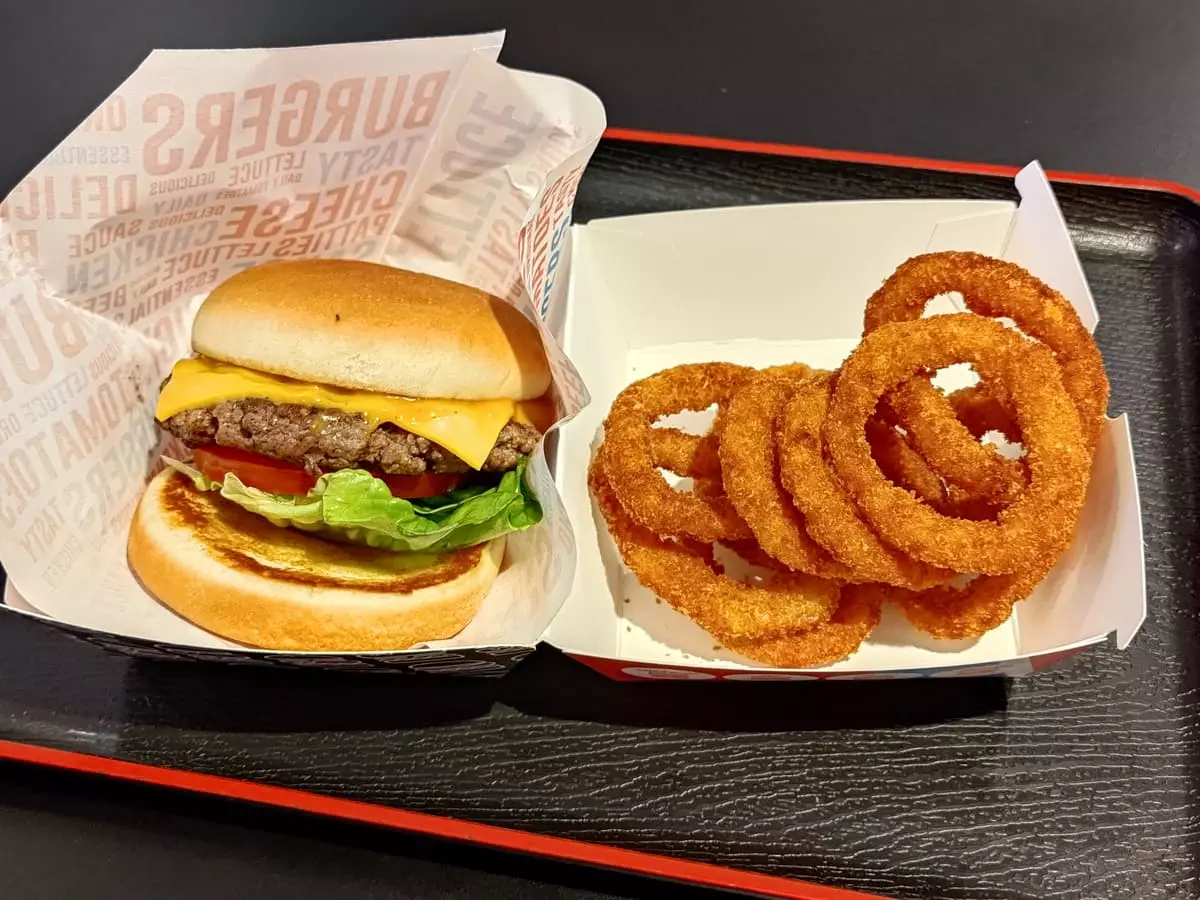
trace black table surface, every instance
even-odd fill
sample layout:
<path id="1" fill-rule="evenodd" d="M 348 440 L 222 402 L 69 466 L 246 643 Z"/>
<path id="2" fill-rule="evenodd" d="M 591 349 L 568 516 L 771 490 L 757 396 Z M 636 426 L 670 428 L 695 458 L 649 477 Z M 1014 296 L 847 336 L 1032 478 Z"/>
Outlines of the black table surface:
<path id="1" fill-rule="evenodd" d="M 0 0 L 0 192 L 6 191 L 154 47 L 259 46 L 376 39 L 507 28 L 506 64 L 575 77 L 602 95 L 614 126 L 1009 164 L 1039 158 L 1047 167 L 1169 179 L 1200 186 L 1196 86 L 1200 84 L 1200 5 L 1182 0 L 1012 0 L 1003 4 L 932 0 L 887 5 L 876 0 L 707 2 L 455 2 L 448 0 L 289 2 L 134 0 L 112 3 Z M 662 888 L 494 856 L 462 853 L 428 842 L 219 803 L 0 765 L 0 855 L 4 860 L 4 897 L 245 897 L 383 897 L 591 898 L 668 895 Z M 1190 896 L 1195 883 L 1179 885 L 1179 896 Z"/>

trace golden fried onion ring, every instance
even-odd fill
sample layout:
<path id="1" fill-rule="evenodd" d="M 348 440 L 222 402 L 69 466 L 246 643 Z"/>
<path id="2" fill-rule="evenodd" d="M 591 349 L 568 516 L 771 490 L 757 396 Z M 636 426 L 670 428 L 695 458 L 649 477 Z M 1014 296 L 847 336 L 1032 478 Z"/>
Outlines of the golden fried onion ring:
<path id="1" fill-rule="evenodd" d="M 703 410 L 726 401 L 732 392 L 755 370 L 727 363 L 707 363 L 678 366 L 661 371 L 628 386 L 615 398 L 604 426 L 608 476 L 621 486 L 619 496 L 625 511 L 637 522 L 658 535 L 679 535 L 710 543 L 727 539 L 750 538 L 750 530 L 726 500 L 673 490 L 657 470 L 652 449 L 653 425 L 659 418 L 685 410 Z"/>
<path id="2" fill-rule="evenodd" d="M 753 640 L 782 635 L 828 622 L 837 608 L 841 588 L 837 583 L 798 573 L 773 573 L 765 583 L 758 585 L 743 583 L 724 576 L 712 559 L 710 546 L 662 538 L 636 523 L 626 512 L 611 481 L 611 448 L 605 443 L 598 450 L 588 471 L 588 485 L 623 560 L 642 585 L 722 641 Z"/>
<path id="3" fill-rule="evenodd" d="M 1070 542 L 1084 498 L 1091 461 L 1071 399 L 1065 391 L 1057 362 L 1050 351 L 992 320 L 969 314 L 954 314 L 879 326 L 868 334 L 841 367 L 823 428 L 824 442 L 835 472 L 875 528 L 886 541 L 928 564 L 958 571 L 998 574 L 1018 571 L 1060 554 Z M 903 488 L 888 482 L 875 462 L 865 436 L 866 422 L 875 412 L 880 396 L 924 370 L 941 368 L 959 362 L 972 362 L 983 379 L 1001 384 L 1012 403 L 1026 449 L 1030 476 L 1029 487 L 992 521 L 971 521 L 941 515 Z"/>
<path id="4" fill-rule="evenodd" d="M 651 455 L 656 467 L 668 470 L 682 476 L 700 479 L 720 478 L 721 468 L 718 452 L 719 434 L 722 429 L 725 411 L 723 406 L 718 412 L 710 433 L 703 435 L 695 435 L 673 427 L 656 427 L 651 432 Z M 755 373 L 754 377 L 769 376 L 800 379 L 811 375 L 815 370 L 803 363 L 796 362 L 770 367 Z"/>
<path id="5" fill-rule="evenodd" d="M 1022 462 L 1004 457 L 992 446 L 981 443 L 959 419 L 947 397 L 925 376 L 918 376 L 902 384 L 888 394 L 886 401 L 896 421 L 908 433 L 912 446 L 941 477 L 979 499 L 1001 503 L 1011 502 L 1025 489 L 1026 473 Z"/>
<path id="6" fill-rule="evenodd" d="M 845 585 L 837 609 L 829 622 L 804 631 L 773 638 L 754 640 L 737 638 L 724 641 L 727 648 L 757 662 L 777 667 L 798 668 L 813 668 L 838 661 L 854 653 L 879 623 L 886 587 L 877 584 Z"/>
<path id="7" fill-rule="evenodd" d="M 1017 443 L 1021 441 L 1020 431 L 1005 401 L 987 384 L 981 382 L 970 387 L 960 389 L 947 395 L 947 399 L 954 413 L 973 436 L 978 439 L 991 432 L 1000 432 L 1009 442 Z"/>
<path id="8" fill-rule="evenodd" d="M 1062 370 L 1061 379 L 1078 412 L 1088 448 L 1094 449 L 1106 413 L 1110 387 L 1099 349 L 1071 304 L 1063 296 L 1017 264 L 975 253 L 946 251 L 919 255 L 904 262 L 868 300 L 864 320 L 864 333 L 869 334 L 883 324 L 920 319 L 929 300 L 945 293 L 960 292 L 967 308 L 980 316 L 1011 319 L 1022 332 L 1052 350 Z"/>
<path id="9" fill-rule="evenodd" d="M 657 468 L 668 470 L 682 476 L 698 479 L 720 478 L 720 464 L 717 452 L 718 443 L 716 434 L 695 435 L 672 427 L 654 427 L 650 432 L 651 459 Z"/>
<path id="10" fill-rule="evenodd" d="M 909 491 L 943 515 L 974 520 L 993 519 L 1000 510 L 995 504 L 972 496 L 959 486 L 946 484 L 910 444 L 907 437 L 878 415 L 867 421 L 866 437 L 876 463 L 886 478 Z"/>
<path id="11" fill-rule="evenodd" d="M 740 516 L 749 526 L 762 549 L 788 568 L 827 578 L 848 580 L 853 572 L 808 535 L 802 518 L 778 478 L 775 426 L 795 379 L 778 372 L 763 371 L 746 380 L 725 406 L 719 448 L 722 479 L 727 495 Z"/>
<path id="12" fill-rule="evenodd" d="M 981 575 L 964 587 L 941 586 L 918 592 L 912 592 L 895 589 L 891 596 L 914 627 L 935 638 L 946 640 L 960 640 L 978 637 L 1008 621 L 1015 603 L 1026 598 L 1046 576 L 1055 562 L 1051 560 L 1021 572 L 1002 575 Z"/>
<path id="13" fill-rule="evenodd" d="M 803 516 L 808 535 L 852 570 L 847 580 L 858 582 L 879 581 L 887 584 L 917 588 L 944 582 L 954 576 L 954 571 L 940 570 L 924 564 L 882 541 L 864 518 L 829 469 L 821 451 L 821 432 L 833 379 L 830 374 L 814 377 L 794 386 L 778 423 L 776 436 L 782 482 Z"/>

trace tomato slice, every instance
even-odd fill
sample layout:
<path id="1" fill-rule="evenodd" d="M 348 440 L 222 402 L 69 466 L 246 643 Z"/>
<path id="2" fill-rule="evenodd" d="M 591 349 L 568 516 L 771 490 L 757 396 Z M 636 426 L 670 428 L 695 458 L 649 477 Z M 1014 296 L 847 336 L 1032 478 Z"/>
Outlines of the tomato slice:
<path id="1" fill-rule="evenodd" d="M 216 445 L 205 445 L 194 450 L 194 466 L 212 481 L 221 482 L 227 473 L 233 473 L 246 485 L 271 493 L 290 495 L 305 495 L 312 489 L 318 477 L 310 474 L 301 466 L 276 460 L 253 452 Z M 438 496 L 457 488 L 464 477 L 459 474 L 441 474 L 429 472 L 411 476 L 390 475 L 373 472 L 372 474 L 384 481 L 395 497 L 410 499 Z"/>
<path id="2" fill-rule="evenodd" d="M 389 487 L 394 496 L 407 499 L 412 499 L 438 496 L 455 489 L 462 481 L 461 474 L 445 474 L 427 472 L 410 476 L 377 474 Z"/>
<path id="3" fill-rule="evenodd" d="M 249 451 L 215 445 L 207 445 L 194 449 L 194 466 L 212 481 L 221 482 L 227 473 L 233 473 L 245 484 L 270 493 L 292 495 L 306 495 L 315 484 L 317 477 L 306 472 L 302 466 L 283 462 Z"/>

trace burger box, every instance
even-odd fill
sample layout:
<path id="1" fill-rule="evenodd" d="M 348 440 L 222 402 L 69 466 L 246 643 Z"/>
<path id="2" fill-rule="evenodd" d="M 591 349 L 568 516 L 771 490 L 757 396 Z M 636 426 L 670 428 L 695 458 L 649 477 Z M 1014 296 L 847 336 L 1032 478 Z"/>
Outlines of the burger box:
<path id="1" fill-rule="evenodd" d="M 5 613 L 37 617 L 85 640 L 140 657 L 288 666 L 501 675 L 544 640 L 613 679 L 876 678 L 1027 673 L 1115 633 L 1121 647 L 1137 632 L 1145 610 L 1140 518 L 1127 420 L 1110 420 L 1098 450 L 1090 493 L 1072 550 L 1009 623 L 975 642 L 930 642 L 891 613 L 851 659 L 816 671 L 761 668 L 715 649 L 713 639 L 640 588 L 619 563 L 586 495 L 586 468 L 611 400 L 629 381 L 678 362 L 721 359 L 756 365 L 795 360 L 833 368 L 858 341 L 865 298 L 900 261 L 926 249 L 975 249 L 1019 262 L 1063 292 L 1094 328 L 1096 311 L 1048 182 L 1035 164 L 1017 178 L 1021 204 L 952 200 L 808 204 L 671 213 L 569 224 L 575 188 L 604 126 L 603 108 L 593 94 L 566 80 L 508 70 L 496 62 L 501 35 L 271 50 L 157 51 L 0 204 L 0 491 L 0 558 L 7 573 Z M 286 239 L 297 255 L 372 259 L 464 281 L 510 299 L 540 325 L 551 362 L 558 422 L 533 456 L 528 473 L 546 514 L 540 526 L 509 538 L 507 564 L 476 618 L 460 635 L 413 650 L 375 653 L 278 652 L 241 647 L 194 627 L 151 599 L 130 575 L 122 554 L 129 517 L 162 447 L 152 420 L 157 387 L 187 347 L 190 318 L 210 287 L 237 271 L 283 253 L 283 238 L 229 241 L 248 204 L 298 203 Z M 183 251 L 216 254 L 216 263 L 167 281 L 159 257 L 139 262 L 130 239 L 150 234 L 160 247 L 206 220 L 220 222 Z M 381 217 L 354 233 L 323 226 L 304 213 L 336 193 L 379 188 L 388 175 L 396 192 L 371 197 Z M 47 454 L 59 422 L 112 418 L 70 466 Z M 379 113 L 389 89 L 410 99 L 389 131 L 342 114 L 354 102 Z M 293 99 L 264 114 L 272 96 Z M 182 254 L 172 246 L 163 252 L 177 267 Z"/>
<path id="2" fill-rule="evenodd" d="M 586 394 L 546 324 L 563 319 L 565 244 L 575 189 L 605 126 L 603 105 L 592 92 L 563 78 L 513 71 L 497 63 L 503 34 L 276 49 L 155 52 L 13 190 L 0 207 L 0 559 L 6 572 L 5 611 L 42 618 L 84 639 L 139 656 L 343 669 L 383 669 L 501 675 L 535 647 L 571 587 L 575 554 L 572 532 L 540 444 L 525 471 L 545 515 L 539 526 L 509 535 L 503 569 L 475 617 L 459 635 L 408 651 L 373 653 L 270 652 L 240 646 L 196 627 L 147 595 L 128 568 L 125 551 L 129 520 L 165 446 L 153 417 L 159 388 L 177 359 L 190 355 L 191 318 L 212 287 L 249 266 L 284 257 L 342 257 L 375 261 L 455 279 L 504 297 L 537 323 L 549 355 L 555 411 L 563 422 L 586 403 Z"/>

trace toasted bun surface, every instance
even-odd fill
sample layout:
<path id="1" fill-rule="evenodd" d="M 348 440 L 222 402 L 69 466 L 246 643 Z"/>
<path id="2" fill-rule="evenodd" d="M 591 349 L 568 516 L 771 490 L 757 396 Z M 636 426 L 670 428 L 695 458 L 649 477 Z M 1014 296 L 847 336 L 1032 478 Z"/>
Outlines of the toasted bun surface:
<path id="1" fill-rule="evenodd" d="M 504 551 L 504 539 L 439 556 L 394 553 L 333 543 L 290 528 L 282 528 L 221 498 L 216 492 L 198 492 L 187 479 L 168 469 L 153 478 L 135 512 L 128 543 L 129 564 L 144 586 L 159 601 L 202 628 L 238 642 L 264 648 L 303 651 L 360 651 L 403 650 L 419 642 L 452 637 L 470 622 L 496 578 Z"/>
<path id="2" fill-rule="evenodd" d="M 219 284 L 203 303 L 195 320 L 192 340 L 194 351 L 215 359 L 301 380 L 410 397 L 468 400 L 533 399 L 545 393 L 551 378 L 541 339 L 534 325 L 511 305 L 485 292 L 440 278 L 367 262 L 316 259 L 274 262 L 248 269 Z"/>

